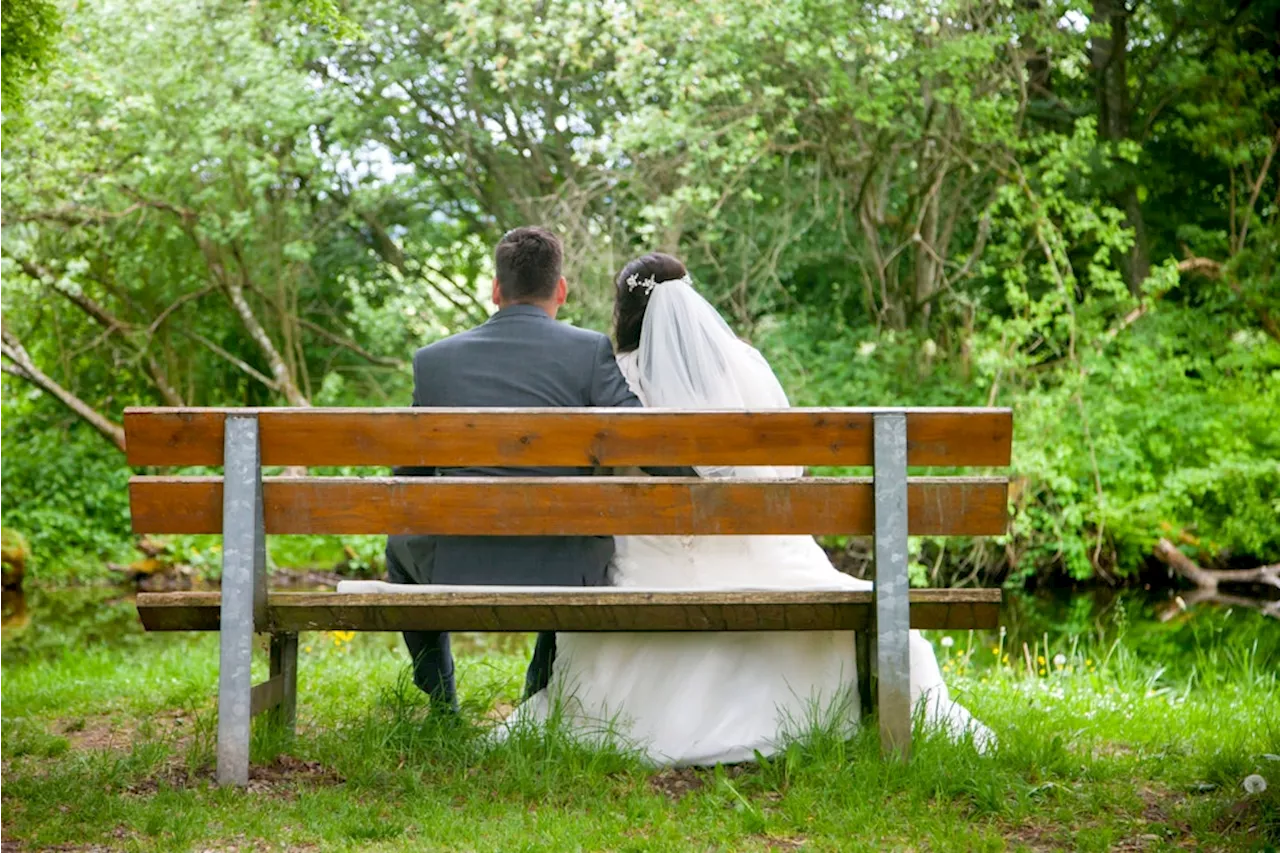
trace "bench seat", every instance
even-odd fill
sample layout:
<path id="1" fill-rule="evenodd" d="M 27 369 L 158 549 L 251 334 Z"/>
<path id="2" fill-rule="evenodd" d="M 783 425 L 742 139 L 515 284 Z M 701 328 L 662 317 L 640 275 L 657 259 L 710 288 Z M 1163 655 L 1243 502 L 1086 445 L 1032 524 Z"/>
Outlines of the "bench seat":
<path id="1" fill-rule="evenodd" d="M 689 631 L 868 630 L 874 626 L 874 593 L 841 589 L 779 590 L 659 590 L 596 588 L 409 587 L 396 592 L 272 592 L 268 599 L 265 632 L 276 633 L 327 630 L 362 631 L 422 630 L 505 632 L 568 631 Z M 921 629 L 988 629 L 997 627 L 1001 595 L 1000 589 L 919 589 L 910 592 L 910 627 Z M 222 597 L 220 592 L 139 593 L 136 604 L 144 627 L 150 631 L 219 630 Z"/>

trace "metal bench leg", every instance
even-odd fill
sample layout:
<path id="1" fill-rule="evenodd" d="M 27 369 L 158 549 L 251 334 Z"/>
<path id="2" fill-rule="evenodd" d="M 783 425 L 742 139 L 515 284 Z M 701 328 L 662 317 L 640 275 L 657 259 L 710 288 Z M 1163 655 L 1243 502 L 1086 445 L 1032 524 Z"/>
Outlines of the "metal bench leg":
<path id="1" fill-rule="evenodd" d="M 218 710 L 217 783 L 244 786 L 248 784 L 252 711 L 251 692 L 251 665 L 256 622 L 265 625 L 265 539 L 263 525 L 260 458 L 257 420 L 252 416 L 228 416 L 225 423 L 223 521 L 223 557 Z"/>
<path id="2" fill-rule="evenodd" d="M 290 737 L 294 736 L 296 725 L 296 698 L 298 635 L 294 633 L 272 634 L 270 652 L 270 679 L 281 678 L 282 686 L 279 702 L 273 713 L 272 722 Z"/>
<path id="3" fill-rule="evenodd" d="M 906 761 L 910 755 L 913 716 L 910 698 L 908 542 L 907 471 L 907 441 L 905 412 L 878 413 L 874 418 L 875 596 L 877 679 L 879 722 L 882 751 Z"/>
<path id="4" fill-rule="evenodd" d="M 874 708 L 873 671 L 874 651 L 872 647 L 874 640 L 873 634 L 870 630 L 855 632 L 855 648 L 857 675 L 857 686 L 860 709 L 860 716 L 865 720 L 871 716 Z"/>

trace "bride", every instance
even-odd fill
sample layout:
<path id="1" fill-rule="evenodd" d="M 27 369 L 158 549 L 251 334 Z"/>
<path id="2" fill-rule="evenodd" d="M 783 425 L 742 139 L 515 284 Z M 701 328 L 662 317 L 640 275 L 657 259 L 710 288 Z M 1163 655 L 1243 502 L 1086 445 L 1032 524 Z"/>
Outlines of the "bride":
<path id="1" fill-rule="evenodd" d="M 556 659 L 549 685 L 517 708 L 503 728 L 540 723 L 554 717 L 584 736 L 610 736 L 641 751 L 654 765 L 681 766 L 740 762 L 775 752 L 785 738 L 815 724 L 849 728 L 859 716 L 853 634 L 844 632 L 759 632 L 712 634 L 558 634 Z M 617 276 L 614 319 L 620 370 L 646 408 L 761 409 L 789 407 L 787 397 L 766 361 L 755 349 L 738 339 L 712 306 L 695 291 L 683 263 L 668 255 L 654 252 L 629 262 Z M 610 581 L 617 587 L 724 589 L 811 588 L 869 590 L 873 585 L 838 572 L 812 536 L 632 536 L 619 538 Z M 993 742 L 992 733 L 949 697 L 930 644 L 916 630 L 910 633 L 911 697 L 929 725 L 940 726 L 956 738 L 970 732 L 979 750 Z M 798 467 L 697 467 L 701 477 L 798 478 L 803 472 Z"/>

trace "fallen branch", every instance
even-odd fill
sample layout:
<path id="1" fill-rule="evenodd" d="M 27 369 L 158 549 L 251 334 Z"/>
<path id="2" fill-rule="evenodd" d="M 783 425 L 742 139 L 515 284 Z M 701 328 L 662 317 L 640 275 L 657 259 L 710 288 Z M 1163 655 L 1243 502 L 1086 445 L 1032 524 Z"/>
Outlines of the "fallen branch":
<path id="1" fill-rule="evenodd" d="M 1280 600 L 1266 601 L 1234 595 L 1229 595 L 1206 589 L 1199 589 L 1184 596 L 1176 596 L 1173 602 L 1159 613 L 1159 621 L 1167 622 L 1198 604 L 1210 603 L 1222 606 L 1256 610 L 1273 618 L 1280 619 Z"/>
<path id="2" fill-rule="evenodd" d="M 1181 552 L 1168 539 L 1162 538 L 1155 545 L 1154 553 L 1157 558 L 1185 578 L 1193 582 L 1203 590 L 1216 593 L 1221 583 L 1270 585 L 1280 589 L 1280 564 L 1266 565 L 1251 569 L 1235 570 L 1208 570 L 1201 567 Z"/>
<path id="3" fill-rule="evenodd" d="M 1256 312 L 1263 330 L 1276 341 L 1280 342 L 1280 322 L 1272 315 L 1271 310 L 1267 304 L 1246 294 L 1241 285 L 1233 276 L 1226 275 L 1222 262 L 1207 258 L 1188 255 L 1188 257 L 1178 263 L 1178 272 L 1183 273 L 1195 272 L 1213 279 L 1225 278 L 1226 282 L 1233 292 L 1252 310 Z"/>

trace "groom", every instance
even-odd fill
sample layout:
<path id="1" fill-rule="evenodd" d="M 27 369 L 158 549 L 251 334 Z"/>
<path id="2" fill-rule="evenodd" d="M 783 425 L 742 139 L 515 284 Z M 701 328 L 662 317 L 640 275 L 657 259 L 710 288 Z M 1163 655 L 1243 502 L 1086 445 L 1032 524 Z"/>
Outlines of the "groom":
<path id="1" fill-rule="evenodd" d="M 562 245 L 556 236 L 543 228 L 523 227 L 507 232 L 496 247 L 492 299 L 499 309 L 485 324 L 421 348 L 414 356 L 414 407 L 637 407 L 642 404 L 629 389 L 616 364 L 611 343 L 605 335 L 556 322 L 556 314 L 566 299 L 567 285 L 562 273 Z M 606 569 L 615 549 L 612 537 L 547 537 L 395 535 L 388 538 L 386 553 L 389 582 L 414 584 L 594 586 L 607 584 Z M 404 638 L 414 662 L 414 683 L 431 697 L 434 708 L 457 711 L 454 671 L 448 632 L 405 631 Z M 591 474 L 592 469 L 398 468 L 400 475 L 498 476 L 567 476 Z M 555 633 L 540 633 L 526 677 L 526 698 L 547 685 L 555 652 Z M 659 469 L 650 473 L 692 475 L 692 471 Z"/>

